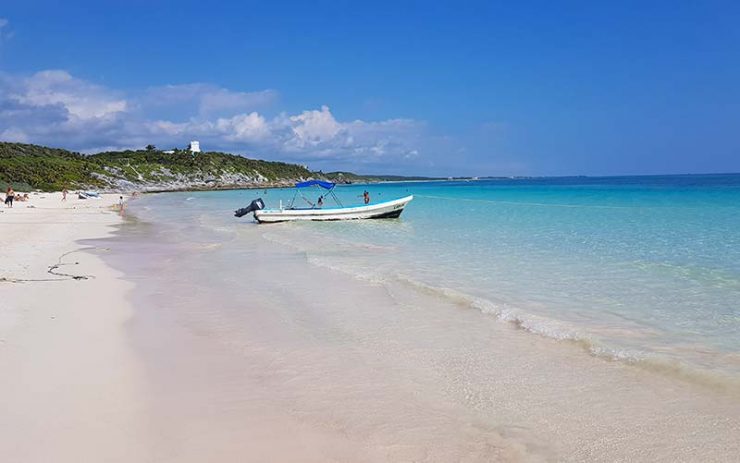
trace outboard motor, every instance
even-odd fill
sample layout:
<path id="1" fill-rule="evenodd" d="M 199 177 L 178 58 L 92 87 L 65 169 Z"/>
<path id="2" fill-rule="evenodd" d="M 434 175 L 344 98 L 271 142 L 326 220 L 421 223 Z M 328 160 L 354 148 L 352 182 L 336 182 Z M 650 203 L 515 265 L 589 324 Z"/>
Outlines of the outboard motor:
<path id="1" fill-rule="evenodd" d="M 263 199 L 259 198 L 252 201 L 249 206 L 239 209 L 234 212 L 234 217 L 241 217 L 251 212 L 259 210 L 264 209 L 264 204 Z"/>

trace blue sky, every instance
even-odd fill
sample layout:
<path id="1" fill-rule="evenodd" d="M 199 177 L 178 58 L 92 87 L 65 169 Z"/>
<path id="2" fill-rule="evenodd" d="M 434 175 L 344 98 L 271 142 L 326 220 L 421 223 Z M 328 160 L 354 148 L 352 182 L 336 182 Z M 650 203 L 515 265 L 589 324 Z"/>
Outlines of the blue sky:
<path id="1" fill-rule="evenodd" d="M 65 1 L 5 0 L 0 7 L 0 139 L 59 146 L 86 152 L 155 144 L 166 149 L 198 138 L 204 147 L 264 158 L 304 163 L 315 169 L 434 175 L 598 175 L 740 171 L 740 5 L 735 2 L 404 2 L 315 2 Z"/>

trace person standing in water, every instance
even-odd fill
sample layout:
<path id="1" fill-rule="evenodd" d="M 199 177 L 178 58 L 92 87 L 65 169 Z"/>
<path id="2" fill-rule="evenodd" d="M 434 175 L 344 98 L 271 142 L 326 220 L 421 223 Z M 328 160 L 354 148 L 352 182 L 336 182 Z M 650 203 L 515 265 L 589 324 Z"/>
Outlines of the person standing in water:
<path id="1" fill-rule="evenodd" d="M 15 193 L 12 187 L 12 185 L 9 185 L 6 191 L 5 205 L 8 207 L 12 208 L 13 206 L 13 201 L 15 197 Z"/>
<path id="2" fill-rule="evenodd" d="M 368 191 L 366 189 L 363 194 L 364 202 L 364 204 L 369 204 L 370 200 L 370 196 Z"/>

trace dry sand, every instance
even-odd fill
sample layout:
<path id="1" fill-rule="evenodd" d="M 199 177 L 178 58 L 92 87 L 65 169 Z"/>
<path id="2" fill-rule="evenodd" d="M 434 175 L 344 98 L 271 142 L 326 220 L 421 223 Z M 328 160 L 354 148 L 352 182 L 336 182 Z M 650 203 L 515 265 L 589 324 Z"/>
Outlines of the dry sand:
<path id="1" fill-rule="evenodd" d="M 121 219 L 117 211 L 118 195 L 104 195 L 100 200 L 80 200 L 70 193 L 66 202 L 61 202 L 61 193 L 33 194 L 28 202 L 16 202 L 13 208 L 0 208 L 0 228 L 3 238 L 0 254 L 0 370 L 0 447 L 3 461 L 28 462 L 145 461 L 139 450 L 146 438 L 140 405 L 141 376 L 124 331 L 133 311 L 124 298 L 131 285 L 124 281 L 95 254 L 81 251 L 83 247 L 77 240 L 106 236 Z"/>

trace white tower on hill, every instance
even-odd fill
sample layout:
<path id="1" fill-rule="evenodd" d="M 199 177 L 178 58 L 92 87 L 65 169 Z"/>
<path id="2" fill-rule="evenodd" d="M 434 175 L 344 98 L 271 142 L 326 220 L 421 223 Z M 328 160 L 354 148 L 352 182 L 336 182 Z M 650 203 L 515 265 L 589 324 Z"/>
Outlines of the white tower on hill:
<path id="1" fill-rule="evenodd" d="M 197 153 L 201 152 L 199 141 L 191 141 L 189 145 L 189 150 L 193 153 Z"/>

